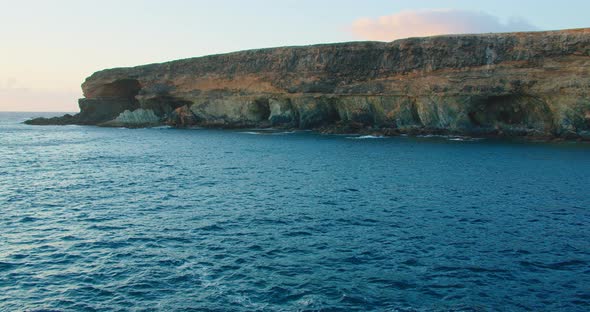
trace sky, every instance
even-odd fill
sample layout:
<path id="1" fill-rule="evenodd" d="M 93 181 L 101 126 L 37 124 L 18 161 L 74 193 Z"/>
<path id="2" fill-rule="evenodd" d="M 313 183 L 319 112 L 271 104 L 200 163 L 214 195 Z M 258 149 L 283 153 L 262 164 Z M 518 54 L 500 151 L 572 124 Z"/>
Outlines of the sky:
<path id="1" fill-rule="evenodd" d="M 176 59 L 257 48 L 364 40 L 392 41 L 400 38 L 455 33 L 473 33 L 545 30 L 590 27 L 590 1 L 576 0 L 549 1 L 509 0 L 479 1 L 467 0 L 260 0 L 76 0 L 0 0 L 0 111 L 47 111 L 78 112 L 77 99 L 83 96 L 79 85 L 95 71 L 107 68 L 133 66 Z"/>

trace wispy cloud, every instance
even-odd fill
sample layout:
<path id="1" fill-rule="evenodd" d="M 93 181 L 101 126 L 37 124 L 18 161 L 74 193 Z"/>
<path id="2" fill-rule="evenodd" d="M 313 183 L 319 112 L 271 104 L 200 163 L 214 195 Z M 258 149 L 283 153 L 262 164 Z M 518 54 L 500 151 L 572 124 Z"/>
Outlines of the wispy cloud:
<path id="1" fill-rule="evenodd" d="M 361 39 L 367 40 L 390 41 L 403 38 L 414 37 L 420 37 L 447 34 L 454 34 L 477 33 L 522 31 L 536 30 L 537 28 L 524 19 L 515 17 L 505 21 L 493 15 L 483 12 L 448 9 L 430 9 L 426 10 L 412 10 L 402 11 L 393 15 L 383 16 L 376 18 L 362 18 L 353 22 L 351 30 L 355 36 Z"/>
<path id="2" fill-rule="evenodd" d="M 22 112 L 29 111 L 38 112 L 47 111 L 70 112 L 78 111 L 77 104 L 77 99 L 81 97 L 81 92 L 58 90 L 45 90 L 22 88 L 4 88 L 0 85 L 0 111 L 18 111 Z"/>
<path id="3" fill-rule="evenodd" d="M 53 88 L 41 88 L 32 86 L 28 86 L 26 82 L 22 83 L 15 77 L 10 76 L 4 77 L 0 76 L 0 111 L 14 111 L 25 112 L 29 111 L 36 112 L 52 111 L 65 112 L 73 112 L 78 111 L 77 99 L 83 96 L 80 90 L 75 89 Z"/>

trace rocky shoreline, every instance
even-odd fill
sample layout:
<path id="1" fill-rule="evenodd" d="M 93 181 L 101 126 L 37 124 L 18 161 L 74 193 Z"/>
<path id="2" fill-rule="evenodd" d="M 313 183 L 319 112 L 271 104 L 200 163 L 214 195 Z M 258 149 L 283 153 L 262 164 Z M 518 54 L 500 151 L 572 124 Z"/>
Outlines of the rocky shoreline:
<path id="1" fill-rule="evenodd" d="M 32 119 L 25 123 L 37 125 L 57 125 L 74 124 L 119 127 L 149 127 L 163 125 L 182 127 L 313 129 L 325 133 L 371 133 L 389 136 L 405 134 L 413 135 L 446 134 L 486 137 L 514 137 L 577 140 L 590 140 L 590 28 L 558 31 L 473 35 L 453 35 L 399 40 L 390 43 L 362 42 L 253 50 L 126 68 L 110 69 L 96 72 L 83 83 L 84 98 L 79 100 L 80 113 L 61 117 Z"/>

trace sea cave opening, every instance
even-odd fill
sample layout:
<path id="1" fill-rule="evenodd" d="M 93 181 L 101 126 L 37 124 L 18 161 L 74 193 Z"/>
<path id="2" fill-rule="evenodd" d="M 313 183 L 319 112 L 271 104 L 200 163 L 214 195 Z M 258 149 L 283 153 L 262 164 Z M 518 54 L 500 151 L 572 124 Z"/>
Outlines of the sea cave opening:
<path id="1" fill-rule="evenodd" d="M 134 99 L 139 93 L 141 89 L 141 85 L 138 80 L 134 79 L 120 79 L 104 85 L 96 92 L 95 97 L 106 97 L 126 99 Z"/>

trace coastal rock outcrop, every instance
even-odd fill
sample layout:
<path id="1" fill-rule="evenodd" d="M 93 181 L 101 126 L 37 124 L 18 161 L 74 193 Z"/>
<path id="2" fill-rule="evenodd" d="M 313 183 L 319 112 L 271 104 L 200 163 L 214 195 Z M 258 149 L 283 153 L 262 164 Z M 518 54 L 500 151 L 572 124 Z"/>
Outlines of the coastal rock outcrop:
<path id="1" fill-rule="evenodd" d="M 194 58 L 128 68 L 109 69 L 94 73 L 82 85 L 85 98 L 79 101 L 81 112 L 74 116 L 51 119 L 33 119 L 30 124 L 91 124 L 109 126 L 146 126 L 165 124 L 181 127 L 201 126 L 210 127 L 275 127 L 317 129 L 330 132 L 345 131 L 368 131 L 388 134 L 409 133 L 450 133 L 463 134 L 577 138 L 588 139 L 590 128 L 590 28 L 558 31 L 471 35 L 452 35 L 398 40 L 390 43 L 374 42 L 360 42 L 254 50 Z"/>
<path id="2" fill-rule="evenodd" d="M 160 125 L 162 121 L 162 118 L 157 116 L 155 112 L 151 109 L 139 108 L 133 111 L 125 110 L 114 119 L 101 124 L 99 124 L 103 126 L 120 127 L 147 127 Z"/>

